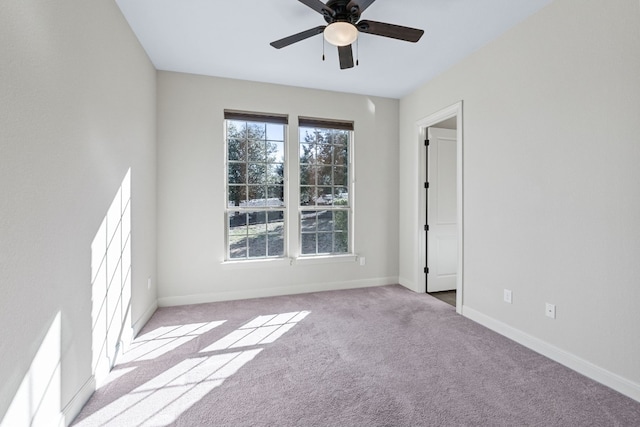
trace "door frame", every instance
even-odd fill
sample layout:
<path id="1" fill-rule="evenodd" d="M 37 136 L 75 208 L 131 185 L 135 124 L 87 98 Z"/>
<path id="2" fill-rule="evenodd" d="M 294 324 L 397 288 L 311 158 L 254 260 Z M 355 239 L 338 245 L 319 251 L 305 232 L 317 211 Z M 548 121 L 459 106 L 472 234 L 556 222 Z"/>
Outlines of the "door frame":
<path id="1" fill-rule="evenodd" d="M 424 277 L 425 273 L 427 233 L 424 229 L 427 220 L 426 203 L 426 197 L 427 193 L 424 188 L 424 183 L 427 179 L 426 150 L 425 141 L 427 137 L 427 129 L 449 118 L 456 117 L 456 185 L 458 249 L 456 288 L 456 313 L 463 315 L 463 305 L 464 280 L 463 271 L 464 244 L 463 225 L 464 215 L 463 194 L 464 184 L 463 177 L 463 100 L 436 112 L 416 122 L 417 135 L 419 147 L 418 165 L 419 177 L 418 186 L 420 190 L 418 200 L 418 223 L 415 228 L 421 231 L 419 241 L 418 257 L 419 261 L 416 265 L 416 277 Z M 425 286 L 426 293 L 426 280 L 422 280 Z"/>

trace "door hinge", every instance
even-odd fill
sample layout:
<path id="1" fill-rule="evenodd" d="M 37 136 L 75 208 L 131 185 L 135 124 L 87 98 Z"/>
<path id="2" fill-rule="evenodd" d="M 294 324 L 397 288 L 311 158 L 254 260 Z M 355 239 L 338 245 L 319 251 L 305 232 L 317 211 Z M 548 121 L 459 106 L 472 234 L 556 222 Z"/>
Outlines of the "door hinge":
<path id="1" fill-rule="evenodd" d="M 424 228 L 425 231 L 429 231 L 429 225 L 425 225 Z"/>
<path id="2" fill-rule="evenodd" d="M 429 272 L 429 268 L 425 267 L 424 269 L 424 273 L 428 274 Z"/>
<path id="3" fill-rule="evenodd" d="M 425 139 L 425 146 L 429 146 L 430 144 L 430 143 L 429 139 Z"/>
<path id="4" fill-rule="evenodd" d="M 427 189 L 429 189 L 429 182 L 425 182 L 424 184 L 424 188 Z"/>

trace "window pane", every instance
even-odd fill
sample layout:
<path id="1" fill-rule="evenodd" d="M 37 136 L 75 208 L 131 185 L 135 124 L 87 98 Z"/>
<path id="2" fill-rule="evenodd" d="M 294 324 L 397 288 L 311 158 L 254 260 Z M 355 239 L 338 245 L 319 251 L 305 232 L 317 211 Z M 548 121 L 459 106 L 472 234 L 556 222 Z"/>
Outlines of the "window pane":
<path id="1" fill-rule="evenodd" d="M 284 206 L 284 186 L 267 186 L 267 205 L 271 207 L 276 206 Z"/>
<path id="2" fill-rule="evenodd" d="M 274 141 L 284 141 L 284 125 L 279 124 L 266 123 L 266 139 Z"/>
<path id="3" fill-rule="evenodd" d="M 281 163 L 277 163 L 273 164 L 267 165 L 266 174 L 266 183 L 271 184 L 277 184 L 281 185 L 284 181 L 284 165 Z"/>
<path id="4" fill-rule="evenodd" d="M 348 131 L 342 130 L 344 131 L 336 131 L 333 137 L 333 143 L 335 144 L 344 145 L 348 145 L 349 135 L 349 131 Z"/>
<path id="5" fill-rule="evenodd" d="M 302 254 L 316 254 L 316 234 L 309 234 L 303 233 L 301 237 L 302 242 Z"/>
<path id="6" fill-rule="evenodd" d="M 246 135 L 246 122 L 233 120 L 227 120 L 227 136 L 230 138 L 237 138 L 244 139 Z"/>
<path id="7" fill-rule="evenodd" d="M 334 253 L 348 253 L 348 232 L 338 232 L 334 234 Z"/>
<path id="8" fill-rule="evenodd" d="M 333 151 L 333 147 L 330 145 L 321 145 L 317 147 L 316 154 L 316 164 L 331 165 L 333 162 L 333 157 L 332 155 Z"/>
<path id="9" fill-rule="evenodd" d="M 301 187 L 300 190 L 300 205 L 303 206 L 313 205 L 315 202 L 315 188 L 313 187 Z"/>
<path id="10" fill-rule="evenodd" d="M 266 146 L 264 141 L 254 140 L 249 140 L 247 144 L 248 156 L 248 160 L 254 162 L 266 162 Z"/>
<path id="11" fill-rule="evenodd" d="M 228 138 L 228 160 L 235 161 L 242 161 L 246 159 L 246 144 L 243 140 L 235 138 Z"/>
<path id="12" fill-rule="evenodd" d="M 346 146 L 334 146 L 333 155 L 334 153 L 334 164 L 343 166 L 347 166 L 348 164 L 348 146 L 344 145 Z"/>
<path id="13" fill-rule="evenodd" d="M 230 258 L 242 258 L 246 257 L 247 233 L 247 213 L 233 212 L 229 214 L 228 225 L 228 240 L 230 251 Z"/>
<path id="14" fill-rule="evenodd" d="M 333 211 L 319 211 L 318 214 L 318 231 L 333 231 Z"/>
<path id="15" fill-rule="evenodd" d="M 249 163 L 247 168 L 248 170 L 248 184 L 264 184 L 266 181 L 267 167 L 265 164 L 255 163 Z"/>
<path id="16" fill-rule="evenodd" d="M 318 168 L 317 183 L 317 185 L 325 185 L 329 186 L 332 185 L 332 167 L 330 166 L 323 166 Z"/>
<path id="17" fill-rule="evenodd" d="M 230 259 L 237 259 L 246 258 L 247 254 L 247 238 L 243 237 L 233 241 L 230 240 L 229 245 L 229 251 Z"/>
<path id="18" fill-rule="evenodd" d="M 264 140 L 266 135 L 266 123 L 260 122 L 246 122 L 246 139 L 257 139 Z"/>
<path id="19" fill-rule="evenodd" d="M 228 224 L 229 236 L 243 236 L 247 234 L 247 217 L 246 213 L 242 212 L 229 212 L 229 220 Z"/>
<path id="20" fill-rule="evenodd" d="M 245 206 L 247 199 L 247 193 L 246 186 L 242 185 L 228 185 L 228 206 L 232 207 L 233 206 Z"/>
<path id="21" fill-rule="evenodd" d="M 246 183 L 246 164 L 242 163 L 230 163 L 228 166 L 228 184 L 241 184 Z"/>
<path id="22" fill-rule="evenodd" d="M 268 234 L 268 251 L 267 256 L 284 256 L 284 238 L 282 233 L 280 234 Z"/>
<path id="23" fill-rule="evenodd" d="M 248 250 L 249 248 L 248 257 L 262 257 L 266 256 L 267 217 L 267 213 L 263 211 L 258 211 L 254 212 L 251 212 L 247 214 L 249 222 L 248 227 Z"/>
<path id="24" fill-rule="evenodd" d="M 306 143 L 315 142 L 315 136 L 313 132 L 313 129 L 309 128 L 300 127 L 300 138 L 299 142 L 302 143 Z"/>
<path id="25" fill-rule="evenodd" d="M 317 190 L 317 196 L 315 200 L 316 204 L 317 205 L 330 205 L 332 204 L 333 192 L 331 187 L 318 187 Z"/>
<path id="26" fill-rule="evenodd" d="M 266 207 L 267 205 L 266 192 L 266 188 L 263 186 L 248 186 L 248 206 L 255 207 Z"/>
<path id="27" fill-rule="evenodd" d="M 334 230 L 348 232 L 348 211 L 344 210 L 345 211 L 342 210 L 338 211 L 334 211 Z"/>
<path id="28" fill-rule="evenodd" d="M 267 256 L 271 257 L 276 256 L 284 256 L 284 229 L 283 225 L 284 221 L 284 211 L 271 211 L 267 213 L 267 221 L 268 219 L 267 228 L 268 233 L 267 236 Z"/>
<path id="29" fill-rule="evenodd" d="M 345 187 L 336 187 L 332 190 L 334 191 L 333 196 L 333 202 L 334 206 L 347 206 L 348 204 L 348 195 L 347 188 Z"/>
<path id="30" fill-rule="evenodd" d="M 266 245 L 267 237 L 266 233 L 256 235 L 250 235 L 248 241 L 248 245 L 249 249 L 248 256 L 251 257 L 265 257 L 267 254 L 266 249 Z"/>
<path id="31" fill-rule="evenodd" d="M 331 131 L 327 129 L 315 129 L 314 132 L 316 138 L 316 142 L 319 144 L 330 144 L 331 142 Z"/>
<path id="32" fill-rule="evenodd" d="M 284 211 L 268 211 L 267 214 L 267 228 L 269 233 L 280 233 L 280 234 L 284 233 Z"/>
<path id="33" fill-rule="evenodd" d="M 266 144 L 267 153 L 267 157 L 266 161 L 271 163 L 280 162 L 284 162 L 285 158 L 284 146 L 284 142 L 280 142 L 268 141 Z"/>
<path id="34" fill-rule="evenodd" d="M 318 254 L 328 254 L 333 252 L 333 233 L 318 233 L 317 242 L 318 240 Z"/>
<path id="35" fill-rule="evenodd" d="M 348 171 L 346 167 L 335 166 L 334 165 L 333 170 L 334 185 L 340 186 L 344 186 L 344 187 L 348 186 Z"/>
<path id="36" fill-rule="evenodd" d="M 255 234 L 266 233 L 267 225 L 267 211 L 256 211 L 247 213 L 248 223 L 248 234 Z"/>
<path id="37" fill-rule="evenodd" d="M 300 164 L 315 164 L 315 146 L 310 144 L 300 144 Z"/>
<path id="38" fill-rule="evenodd" d="M 301 165 L 300 170 L 300 185 L 316 185 L 316 180 L 315 173 L 316 167 L 309 165 Z"/>
<path id="39" fill-rule="evenodd" d="M 315 232 L 317 228 L 317 211 L 303 211 L 301 214 L 301 232 Z"/>

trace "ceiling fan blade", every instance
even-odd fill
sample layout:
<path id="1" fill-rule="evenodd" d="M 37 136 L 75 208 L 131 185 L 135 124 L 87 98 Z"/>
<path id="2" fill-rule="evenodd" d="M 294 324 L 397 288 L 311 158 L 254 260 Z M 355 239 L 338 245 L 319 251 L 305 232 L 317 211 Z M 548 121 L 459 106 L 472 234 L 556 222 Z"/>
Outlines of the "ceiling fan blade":
<path id="1" fill-rule="evenodd" d="M 339 46 L 338 49 L 340 65 L 340 68 L 343 69 L 353 68 L 354 66 L 352 50 L 351 44 L 346 46 Z"/>
<path id="2" fill-rule="evenodd" d="M 414 43 L 418 41 L 424 33 L 424 30 L 407 27 L 374 21 L 363 20 L 357 23 L 358 30 L 365 33 L 392 38 L 405 41 L 414 42 Z"/>
<path id="3" fill-rule="evenodd" d="M 269 43 L 275 48 L 280 49 L 287 46 L 292 44 L 303 40 L 318 34 L 321 34 L 324 30 L 325 26 L 319 26 L 293 35 L 292 35 L 276 41 Z"/>
<path id="4" fill-rule="evenodd" d="M 302 3 L 319 13 L 325 16 L 334 16 L 335 12 L 321 1 L 319 0 L 298 0 Z"/>
<path id="5" fill-rule="evenodd" d="M 361 13 L 369 7 L 375 0 L 351 0 L 348 4 L 346 9 L 349 11 L 355 6 L 358 6 L 360 13 Z"/>

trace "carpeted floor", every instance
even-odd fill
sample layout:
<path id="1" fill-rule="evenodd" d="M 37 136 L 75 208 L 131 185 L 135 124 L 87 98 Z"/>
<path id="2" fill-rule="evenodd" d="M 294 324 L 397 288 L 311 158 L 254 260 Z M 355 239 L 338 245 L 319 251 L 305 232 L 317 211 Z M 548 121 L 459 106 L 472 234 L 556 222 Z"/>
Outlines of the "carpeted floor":
<path id="1" fill-rule="evenodd" d="M 74 422 L 78 426 L 310 426 L 640 426 L 640 403 L 632 400 L 523 347 L 455 313 L 455 308 L 426 294 L 416 294 L 399 286 L 371 288 L 158 309 L 104 386 L 97 390 Z"/>

